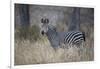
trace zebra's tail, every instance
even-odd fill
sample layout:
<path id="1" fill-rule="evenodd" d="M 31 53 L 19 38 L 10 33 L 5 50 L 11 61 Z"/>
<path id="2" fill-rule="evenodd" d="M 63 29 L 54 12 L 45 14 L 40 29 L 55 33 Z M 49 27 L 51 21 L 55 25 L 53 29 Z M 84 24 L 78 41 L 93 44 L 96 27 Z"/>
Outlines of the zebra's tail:
<path id="1" fill-rule="evenodd" d="M 85 34 L 85 32 L 81 32 L 83 33 L 83 37 L 84 41 L 86 41 Z"/>

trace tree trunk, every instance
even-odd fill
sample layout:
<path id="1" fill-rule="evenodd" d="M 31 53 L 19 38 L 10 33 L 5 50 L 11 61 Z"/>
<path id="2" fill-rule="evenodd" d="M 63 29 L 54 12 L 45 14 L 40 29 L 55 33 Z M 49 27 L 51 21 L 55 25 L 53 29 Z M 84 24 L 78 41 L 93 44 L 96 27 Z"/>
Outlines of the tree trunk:
<path id="1" fill-rule="evenodd" d="M 73 12 L 71 16 L 71 23 L 69 23 L 69 31 L 79 31 L 80 23 L 80 8 L 77 7 L 73 9 Z"/>
<path id="2" fill-rule="evenodd" d="M 25 4 L 20 4 L 19 7 L 19 11 L 21 23 L 21 27 L 28 27 L 29 25 L 29 5 Z"/>

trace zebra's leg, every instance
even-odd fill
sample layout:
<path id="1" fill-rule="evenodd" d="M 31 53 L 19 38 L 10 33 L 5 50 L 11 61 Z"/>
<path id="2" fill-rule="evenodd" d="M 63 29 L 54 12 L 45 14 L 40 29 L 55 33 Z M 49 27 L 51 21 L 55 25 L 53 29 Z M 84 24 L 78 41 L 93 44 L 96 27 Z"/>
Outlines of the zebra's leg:
<path id="1" fill-rule="evenodd" d="M 58 44 L 57 46 L 53 46 L 54 51 L 56 52 L 60 47 Z"/>
<path id="2" fill-rule="evenodd" d="M 56 48 L 53 48 L 55 52 L 59 49 L 55 47 Z"/>
<path id="3" fill-rule="evenodd" d="M 61 43 L 59 47 L 64 49 L 66 46 L 64 43 Z"/>
<path id="4" fill-rule="evenodd" d="M 79 55 L 82 55 L 84 48 L 84 42 L 82 42 L 79 47 Z"/>
<path id="5" fill-rule="evenodd" d="M 71 44 L 66 43 L 64 47 L 66 49 L 67 49 L 71 48 Z"/>
<path id="6" fill-rule="evenodd" d="M 68 49 L 73 47 L 75 46 L 71 43 L 72 44 L 67 44 L 68 46 L 67 45 Z"/>

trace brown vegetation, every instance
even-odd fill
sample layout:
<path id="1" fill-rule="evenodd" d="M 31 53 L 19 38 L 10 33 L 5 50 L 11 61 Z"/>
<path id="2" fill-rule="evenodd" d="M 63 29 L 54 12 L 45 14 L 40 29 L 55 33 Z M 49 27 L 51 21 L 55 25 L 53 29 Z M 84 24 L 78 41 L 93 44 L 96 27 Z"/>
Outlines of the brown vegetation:
<path id="1" fill-rule="evenodd" d="M 35 27 L 31 28 L 34 30 L 30 30 L 30 34 L 29 32 L 27 36 L 29 36 L 31 37 L 29 37 L 26 39 L 22 39 L 18 36 L 17 37 L 17 39 L 15 36 L 15 65 L 31 64 L 35 64 L 48 63 L 66 62 L 84 61 L 90 61 L 94 59 L 94 46 L 93 42 L 94 40 L 93 35 L 94 37 L 93 32 L 94 34 L 93 30 L 93 26 L 91 24 L 86 24 L 88 23 L 84 24 L 81 24 L 81 30 L 85 32 L 86 36 L 86 40 L 84 44 L 84 47 L 80 49 L 76 47 L 72 47 L 68 49 L 57 48 L 59 49 L 56 51 L 55 52 L 51 45 L 50 44 L 46 36 L 42 37 L 44 36 L 41 36 L 38 32 L 40 31 L 35 29 L 39 29 Z M 18 35 L 18 33 L 16 34 L 15 35 Z M 22 32 L 18 32 L 20 33 Z M 22 37 L 24 38 L 24 36 Z M 31 33 L 31 36 L 30 35 Z"/>

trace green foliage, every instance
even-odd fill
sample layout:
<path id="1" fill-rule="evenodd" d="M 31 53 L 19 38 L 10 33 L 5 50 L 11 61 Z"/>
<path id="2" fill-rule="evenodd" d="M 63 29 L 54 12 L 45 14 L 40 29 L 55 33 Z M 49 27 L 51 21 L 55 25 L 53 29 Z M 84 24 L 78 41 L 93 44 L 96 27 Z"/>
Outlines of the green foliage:
<path id="1" fill-rule="evenodd" d="M 15 30 L 15 39 L 22 39 L 20 40 L 24 39 L 24 40 L 28 39 L 33 41 L 34 40 L 35 41 L 39 39 L 40 35 L 39 34 L 39 30 L 38 26 L 34 25 L 31 27 L 21 27 Z"/>
<path id="2" fill-rule="evenodd" d="M 39 33 L 39 29 L 38 26 L 34 25 L 33 26 L 29 28 L 29 39 L 32 40 L 38 40 L 40 37 Z"/>

